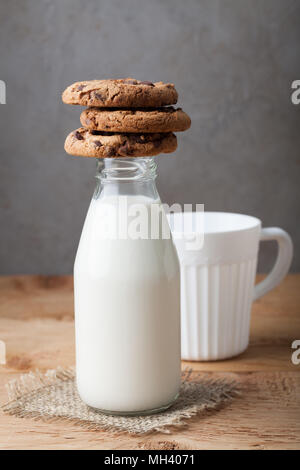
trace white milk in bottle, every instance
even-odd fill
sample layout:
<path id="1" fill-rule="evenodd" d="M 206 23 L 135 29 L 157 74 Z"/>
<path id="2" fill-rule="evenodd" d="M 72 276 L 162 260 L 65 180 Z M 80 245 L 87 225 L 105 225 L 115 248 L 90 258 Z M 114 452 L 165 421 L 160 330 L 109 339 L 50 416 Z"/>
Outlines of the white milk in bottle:
<path id="1" fill-rule="evenodd" d="M 151 215 L 159 212 L 165 217 L 163 211 L 159 211 L 161 205 L 155 185 L 156 166 L 152 158 L 107 159 L 99 164 L 101 168 L 98 175 L 99 182 L 89 208 L 79 244 L 74 268 L 77 384 L 80 396 L 85 403 L 104 412 L 119 414 L 137 414 L 154 412 L 169 407 L 177 397 L 180 385 L 180 276 L 177 255 L 171 238 L 164 238 L 160 228 L 151 238 L 153 226 Z M 137 213 L 147 221 L 148 232 L 141 235 L 141 219 L 135 218 Z"/>

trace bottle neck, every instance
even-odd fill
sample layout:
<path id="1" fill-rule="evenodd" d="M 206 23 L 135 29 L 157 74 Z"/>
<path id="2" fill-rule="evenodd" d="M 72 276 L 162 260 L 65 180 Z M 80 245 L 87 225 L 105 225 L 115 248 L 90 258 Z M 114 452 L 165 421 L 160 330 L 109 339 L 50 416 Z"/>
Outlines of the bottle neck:
<path id="1" fill-rule="evenodd" d="M 106 158 L 98 160 L 96 177 L 97 179 L 97 186 L 93 197 L 97 198 L 106 196 L 129 195 L 143 196 L 158 200 L 159 196 L 156 188 L 155 181 L 157 174 L 156 170 L 157 166 L 153 157 L 133 157 L 125 158 Z"/>

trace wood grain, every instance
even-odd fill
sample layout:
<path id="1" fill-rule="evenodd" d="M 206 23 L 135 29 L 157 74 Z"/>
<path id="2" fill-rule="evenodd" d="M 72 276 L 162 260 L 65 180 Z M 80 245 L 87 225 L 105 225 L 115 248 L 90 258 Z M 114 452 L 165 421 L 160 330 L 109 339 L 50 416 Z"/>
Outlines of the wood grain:
<path id="1" fill-rule="evenodd" d="M 250 347 L 244 354 L 231 360 L 205 363 L 195 362 L 182 364 L 192 366 L 194 370 L 216 376 L 234 377 L 241 385 L 243 392 L 242 397 L 221 409 L 190 420 L 186 428 L 168 434 L 156 434 L 143 438 L 124 435 L 112 436 L 106 432 L 90 432 L 66 422 L 47 423 L 11 417 L 0 413 L 0 449 L 197 449 L 300 449 L 300 365 L 293 365 L 291 359 L 291 342 L 300 338 L 300 274 L 288 276 L 278 288 L 253 305 Z M 74 364 L 74 339 L 72 278 L 68 276 L 55 277 L 33 276 L 0 277 L 0 339 L 7 343 L 7 364 L 0 367 L 0 405 L 6 401 L 5 383 L 21 374 L 38 368 L 44 371 L 59 366 L 68 366 Z"/>

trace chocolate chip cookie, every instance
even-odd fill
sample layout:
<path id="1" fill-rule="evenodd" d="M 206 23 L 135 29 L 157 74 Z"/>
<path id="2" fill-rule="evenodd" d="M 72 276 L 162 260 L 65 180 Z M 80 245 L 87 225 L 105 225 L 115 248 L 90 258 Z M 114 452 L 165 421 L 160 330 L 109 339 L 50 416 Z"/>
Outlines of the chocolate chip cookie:
<path id="1" fill-rule="evenodd" d="M 62 95 L 63 102 L 76 105 L 106 107 L 158 107 L 177 103 L 178 94 L 173 84 L 160 82 L 155 83 L 128 78 L 126 79 L 93 80 L 91 81 L 77 82 L 67 88 Z"/>
<path id="2" fill-rule="evenodd" d="M 175 135 L 171 133 L 125 134 L 119 133 L 113 133 L 89 130 L 82 127 L 70 133 L 67 137 L 65 143 L 65 148 L 66 152 L 72 155 L 80 156 L 101 158 L 108 157 L 121 157 L 152 156 L 161 153 L 170 153 L 176 150 L 177 146 L 177 139 Z"/>
<path id="3" fill-rule="evenodd" d="M 172 107 L 168 107 L 152 109 L 151 108 L 137 109 L 100 108 L 95 107 L 90 107 L 83 111 L 80 118 L 82 126 L 94 130 L 127 133 L 148 133 L 175 132 L 184 131 L 190 127 L 191 121 L 188 115 L 181 109 L 176 109 Z"/>

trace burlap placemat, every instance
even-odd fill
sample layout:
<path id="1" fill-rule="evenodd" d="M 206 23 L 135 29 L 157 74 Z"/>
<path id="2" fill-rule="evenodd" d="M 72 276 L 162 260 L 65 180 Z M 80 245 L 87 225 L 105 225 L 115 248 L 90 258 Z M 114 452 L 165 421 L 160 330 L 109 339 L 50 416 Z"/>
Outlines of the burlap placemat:
<path id="1" fill-rule="evenodd" d="M 216 409 L 220 405 L 233 399 L 239 392 L 234 381 L 221 378 L 212 379 L 200 374 L 194 374 L 190 369 L 182 372 L 182 384 L 179 397 L 172 407 L 162 413 L 146 416 L 125 417 L 105 415 L 90 408 L 81 401 L 76 389 L 74 368 L 68 369 L 59 368 L 43 374 L 39 372 L 29 373 L 7 384 L 9 400 L 2 408 L 5 413 L 19 417 L 30 417 L 36 419 L 43 419 L 52 420 L 63 419 L 68 420 L 90 430 L 107 430 L 113 432 L 125 432 L 139 435 L 157 431 L 169 433 L 172 427 L 180 427 L 186 424 L 186 420 L 206 410 Z"/>

